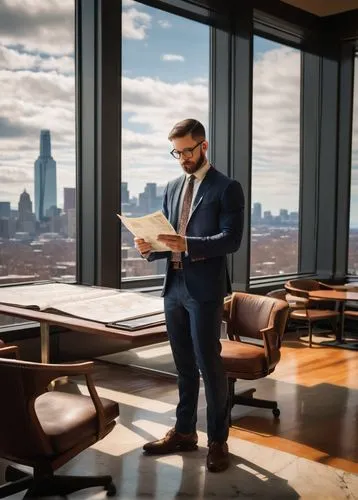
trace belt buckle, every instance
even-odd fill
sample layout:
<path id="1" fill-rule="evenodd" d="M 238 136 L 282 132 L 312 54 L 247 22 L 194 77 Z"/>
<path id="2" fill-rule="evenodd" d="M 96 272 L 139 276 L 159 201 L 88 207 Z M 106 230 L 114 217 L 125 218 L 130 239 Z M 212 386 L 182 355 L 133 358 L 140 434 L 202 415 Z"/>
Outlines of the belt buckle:
<path id="1" fill-rule="evenodd" d="M 181 261 L 172 261 L 172 268 L 176 270 L 181 270 L 183 269 L 183 265 Z"/>

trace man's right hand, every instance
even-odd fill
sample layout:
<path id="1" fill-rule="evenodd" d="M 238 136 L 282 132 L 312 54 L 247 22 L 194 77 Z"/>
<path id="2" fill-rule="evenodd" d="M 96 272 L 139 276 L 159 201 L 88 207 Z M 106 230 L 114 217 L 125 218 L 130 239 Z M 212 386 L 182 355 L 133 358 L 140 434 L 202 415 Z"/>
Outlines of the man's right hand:
<path id="1" fill-rule="evenodd" d="M 135 247 L 142 255 L 146 255 L 148 253 L 152 250 L 152 245 L 144 240 L 145 239 L 135 237 L 134 239 Z"/>

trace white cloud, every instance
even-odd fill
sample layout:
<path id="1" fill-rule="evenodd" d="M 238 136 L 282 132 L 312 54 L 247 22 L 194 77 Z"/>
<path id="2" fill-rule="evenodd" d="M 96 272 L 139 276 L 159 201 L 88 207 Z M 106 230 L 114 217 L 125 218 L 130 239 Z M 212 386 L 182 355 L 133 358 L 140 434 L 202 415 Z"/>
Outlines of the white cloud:
<path id="1" fill-rule="evenodd" d="M 124 180 L 129 181 L 129 188 L 132 194 L 141 191 L 147 182 L 164 183 L 182 173 L 179 164 L 170 155 L 171 145 L 167 138 L 169 132 L 175 123 L 185 118 L 194 117 L 198 119 L 207 127 L 208 123 L 208 85 L 194 84 L 184 81 L 176 84 L 168 83 L 158 79 L 144 77 L 142 78 L 123 78 L 122 83 L 123 111 L 130 114 L 129 125 L 138 126 L 147 130 L 146 134 L 124 129 L 122 137 L 122 160 Z"/>
<path id="2" fill-rule="evenodd" d="M 57 162 L 59 191 L 75 183 L 75 93 L 73 69 L 73 1 L 53 0 L 50 10 L 47 2 L 24 0 L 3 1 L 0 5 L 0 199 L 17 204 L 19 195 L 25 186 L 33 200 L 33 162 L 38 157 L 40 129 L 48 127 L 51 131 L 54 158 Z M 292 49 L 284 47 L 263 53 L 254 63 L 253 124 L 253 156 L 252 201 L 262 201 L 264 209 L 277 212 L 280 207 L 297 210 L 299 197 L 300 97 L 300 53 Z M 208 126 L 208 78 L 202 75 L 187 81 L 170 83 L 154 77 L 131 78 L 127 71 L 122 79 L 123 109 L 129 116 L 129 125 L 122 132 L 124 177 L 132 193 L 142 190 L 146 182 L 164 183 L 180 173 L 180 166 L 168 155 L 171 148 L 166 136 L 174 123 L 188 117 L 197 118 Z M 151 16 L 132 7 L 135 3 L 127 0 L 123 20 L 124 36 L 137 40 L 145 39 L 151 26 Z M 358 225 L 358 99 L 356 97 L 353 128 L 353 157 L 351 221 Z M 178 54 L 163 54 L 162 59 L 166 61 L 185 61 L 184 57 Z M 48 21 L 53 32 L 46 34 L 45 26 Z M 26 50 L 17 50 L 19 41 L 26 45 Z M 355 96 L 358 96 L 358 77 L 355 81 Z M 18 27 L 27 24 L 26 33 Z"/>
<path id="3" fill-rule="evenodd" d="M 53 56 L 45 57 L 38 54 L 34 55 L 33 54 L 21 53 L 15 50 L 0 45 L 0 69 L 9 70 L 55 71 L 59 73 L 74 73 L 74 58 L 71 56 Z"/>
<path id="4" fill-rule="evenodd" d="M 264 210 L 272 210 L 276 212 L 281 208 L 287 208 L 291 210 L 297 210 L 299 205 L 300 145 L 300 52 L 286 47 L 268 51 L 257 58 L 254 64 L 253 97 L 253 140 L 252 163 L 253 167 L 252 182 L 252 200 L 262 202 Z"/>
<path id="5" fill-rule="evenodd" d="M 208 87 L 203 85 L 194 85 L 184 81 L 179 83 L 174 84 L 165 82 L 161 80 L 152 78 L 133 78 L 123 77 L 122 82 L 123 110 L 131 113 L 131 122 L 147 126 L 152 133 L 161 133 L 165 140 L 170 129 L 176 121 L 192 116 L 196 117 L 207 124 L 208 110 Z"/>
<path id="6" fill-rule="evenodd" d="M 129 39 L 142 40 L 146 38 L 147 32 L 151 26 L 151 17 L 149 14 L 140 11 L 135 8 L 131 8 L 122 12 L 122 37 Z"/>
<path id="7" fill-rule="evenodd" d="M 0 3 L 0 34 L 2 45 L 13 45 L 25 47 L 27 52 L 45 52 L 49 54 L 72 54 L 74 51 L 74 0 L 52 0 L 49 2 L 43 2 L 36 0 L 2 0 Z"/>
<path id="8" fill-rule="evenodd" d="M 209 78 L 207 77 L 198 77 L 191 80 L 191 83 L 196 84 L 201 84 L 207 86 L 209 85 Z"/>
<path id="9" fill-rule="evenodd" d="M 164 29 L 168 29 L 172 27 L 172 25 L 169 21 L 165 20 L 158 20 L 158 24 Z"/>
<path id="10" fill-rule="evenodd" d="M 20 194 L 25 187 L 34 201 L 33 186 L 34 163 L 39 153 L 39 138 L 41 129 L 46 128 L 51 130 L 53 156 L 57 162 L 58 184 L 58 196 L 61 201 L 64 186 L 75 186 L 75 97 L 74 76 L 60 74 L 54 71 L 48 72 L 16 71 L 0 70 L 0 107 L 1 111 L 0 122 L 0 200 L 11 201 L 12 205 L 16 206 Z"/>
<path id="11" fill-rule="evenodd" d="M 180 62 L 184 62 L 185 60 L 184 56 L 176 54 L 164 54 L 161 56 L 161 60 L 171 62 L 176 62 L 176 61 Z"/>

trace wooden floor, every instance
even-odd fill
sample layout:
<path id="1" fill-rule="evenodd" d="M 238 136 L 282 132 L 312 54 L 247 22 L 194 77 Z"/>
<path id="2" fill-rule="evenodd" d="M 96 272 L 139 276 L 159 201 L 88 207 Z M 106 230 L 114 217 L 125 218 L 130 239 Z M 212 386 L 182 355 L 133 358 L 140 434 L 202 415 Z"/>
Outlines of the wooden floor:
<path id="1" fill-rule="evenodd" d="M 281 350 L 282 358 L 275 371 L 271 376 L 255 384 L 257 388 L 257 396 L 278 401 L 281 414 L 278 422 L 273 419 L 267 410 L 257 410 L 249 415 L 233 422 L 232 434 L 241 438 L 351 472 L 358 473 L 358 352 L 341 349 L 316 346 L 310 349 L 299 341 L 286 342 Z"/>
<path id="2" fill-rule="evenodd" d="M 238 381 L 239 388 L 245 389 L 254 385 L 257 389 L 257 397 L 278 400 L 281 413 L 279 421 L 274 419 L 270 410 L 256 409 L 239 418 L 235 418 L 235 413 L 241 413 L 239 409 L 233 408 L 233 424 L 230 431 L 231 435 L 253 442 L 348 471 L 358 473 L 358 352 L 335 348 L 316 346 L 310 349 L 307 345 L 296 340 L 286 340 L 282 349 L 282 358 L 275 371 L 271 376 L 253 383 Z M 176 379 L 128 367 L 123 367 L 100 362 L 96 367 L 95 382 L 117 390 L 159 400 L 173 404 L 177 402 Z"/>

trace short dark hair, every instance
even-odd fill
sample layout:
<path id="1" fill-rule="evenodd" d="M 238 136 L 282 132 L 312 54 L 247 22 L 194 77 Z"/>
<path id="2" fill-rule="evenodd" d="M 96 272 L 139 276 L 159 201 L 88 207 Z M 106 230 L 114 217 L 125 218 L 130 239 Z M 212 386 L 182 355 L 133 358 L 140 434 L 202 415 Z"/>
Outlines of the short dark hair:
<path id="1" fill-rule="evenodd" d="M 168 137 L 169 141 L 170 141 L 176 138 L 181 138 L 186 136 L 190 134 L 193 139 L 197 140 L 206 139 L 205 129 L 203 125 L 199 121 L 195 119 L 186 119 L 181 121 L 174 125 L 174 126 L 170 132 Z"/>

